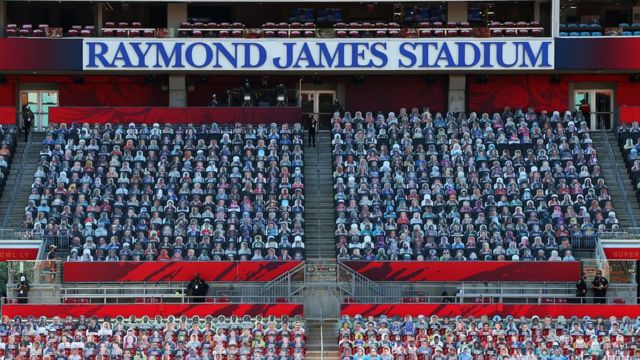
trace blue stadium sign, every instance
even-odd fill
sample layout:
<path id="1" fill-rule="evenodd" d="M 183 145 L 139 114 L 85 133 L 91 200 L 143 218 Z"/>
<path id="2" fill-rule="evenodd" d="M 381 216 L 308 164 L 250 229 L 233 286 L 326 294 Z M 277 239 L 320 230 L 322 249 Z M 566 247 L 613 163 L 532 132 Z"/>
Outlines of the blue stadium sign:
<path id="1" fill-rule="evenodd" d="M 241 39 L 84 39 L 83 44 L 83 70 L 182 71 L 291 71 L 302 72 L 372 70 L 381 71 L 426 70 L 430 71 L 475 70 L 489 71 L 496 70 L 549 70 L 554 68 L 554 39 L 521 40 L 517 39 L 499 39 L 483 40 L 449 39 L 441 40 L 419 39 L 273 39 L 265 40 Z"/>

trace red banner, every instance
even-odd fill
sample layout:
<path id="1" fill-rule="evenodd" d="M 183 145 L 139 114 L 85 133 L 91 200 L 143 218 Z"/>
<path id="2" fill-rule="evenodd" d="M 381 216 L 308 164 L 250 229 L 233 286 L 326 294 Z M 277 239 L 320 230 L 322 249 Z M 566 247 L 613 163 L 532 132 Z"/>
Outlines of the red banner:
<path id="1" fill-rule="evenodd" d="M 580 262 L 534 262 L 468 261 L 464 262 L 448 261 L 435 262 L 401 261 L 347 261 L 343 263 L 372 281 L 414 281 L 431 282 L 454 281 L 500 281 L 557 282 L 576 281 L 580 275 Z"/>
<path id="2" fill-rule="evenodd" d="M 5 125 L 16 125 L 16 108 L 14 107 L 0 107 L 0 124 Z"/>
<path id="3" fill-rule="evenodd" d="M 64 282 L 184 282 L 192 280 L 197 273 L 206 281 L 229 282 L 265 282 L 270 281 L 300 265 L 302 261 L 250 261 L 236 262 L 232 261 L 212 262 L 184 262 L 64 262 Z"/>
<path id="4" fill-rule="evenodd" d="M 221 315 L 228 316 L 234 315 L 241 316 L 247 315 L 254 316 L 260 315 L 265 316 L 273 315 L 278 317 L 285 315 L 290 316 L 303 315 L 303 304 L 275 304 L 271 305 L 259 304 L 144 304 L 144 306 L 133 304 L 101 305 L 81 304 L 42 305 L 18 304 L 10 304 L 2 306 L 2 314 L 11 318 L 18 316 L 24 317 L 33 316 L 38 317 L 42 316 L 51 317 L 57 316 L 64 317 L 68 316 L 77 317 L 84 315 L 88 317 L 95 316 L 102 318 L 106 316 L 114 318 L 118 316 L 128 317 L 132 315 L 139 317 L 145 316 L 154 317 L 158 315 L 164 317 L 171 315 L 176 316 L 202 316 L 210 315 L 217 316 Z"/>
<path id="5" fill-rule="evenodd" d="M 268 107 L 263 108 L 255 107 L 229 108 L 225 107 L 213 108 L 180 108 L 146 107 L 112 107 L 108 108 L 98 107 L 55 107 L 50 109 L 49 121 L 55 123 L 87 123 L 91 124 L 120 123 L 151 124 L 156 123 L 163 124 L 167 123 L 176 124 L 205 124 L 214 122 L 219 123 L 244 123 L 249 124 L 272 123 L 293 123 L 301 121 L 301 109 L 288 107 Z"/>
<path id="6" fill-rule="evenodd" d="M 21 260 L 37 260 L 37 257 L 39 249 L 37 248 L 0 248 L 0 261 Z"/>
<path id="7" fill-rule="evenodd" d="M 640 306 L 632 305 L 552 304 L 554 305 L 530 304 L 515 305 L 511 304 L 342 304 L 341 309 L 341 314 L 350 316 L 361 315 L 365 317 L 385 315 L 389 317 L 410 315 L 414 316 L 421 315 L 429 316 L 434 315 L 441 317 L 446 316 L 452 317 L 459 316 L 467 317 L 472 315 L 476 317 L 484 315 L 490 316 L 497 315 L 506 315 L 531 317 L 535 315 L 542 317 L 548 315 L 554 317 L 561 316 L 570 317 L 575 315 L 579 317 L 588 316 L 594 317 L 601 316 L 605 317 L 614 316 L 620 317 L 627 316 L 634 318 L 640 315 Z"/>
<path id="8" fill-rule="evenodd" d="M 19 260 L 37 260 L 39 251 L 42 245 L 40 240 L 0 240 L 0 261 Z"/>
<path id="9" fill-rule="evenodd" d="M 603 249 L 607 259 L 612 260 L 640 260 L 640 248 L 605 248 Z"/>

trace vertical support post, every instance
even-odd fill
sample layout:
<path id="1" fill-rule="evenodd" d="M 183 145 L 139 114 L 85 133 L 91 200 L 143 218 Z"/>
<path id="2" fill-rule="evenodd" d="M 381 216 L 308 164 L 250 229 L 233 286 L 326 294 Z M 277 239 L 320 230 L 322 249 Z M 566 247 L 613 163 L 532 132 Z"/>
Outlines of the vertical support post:
<path id="1" fill-rule="evenodd" d="M 169 75 L 169 107 L 186 107 L 187 103 L 187 98 L 186 77 L 183 75 Z"/>
<path id="2" fill-rule="evenodd" d="M 552 5 L 552 14 L 551 18 L 552 28 L 552 34 L 551 34 L 554 38 L 559 36 L 560 14 L 560 0 L 552 0 L 551 7 Z"/>

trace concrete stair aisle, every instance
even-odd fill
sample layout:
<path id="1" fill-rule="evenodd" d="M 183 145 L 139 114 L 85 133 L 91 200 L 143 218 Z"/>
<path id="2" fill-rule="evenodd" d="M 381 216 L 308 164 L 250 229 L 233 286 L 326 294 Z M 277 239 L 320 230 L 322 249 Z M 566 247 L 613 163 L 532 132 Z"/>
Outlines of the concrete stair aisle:
<path id="1" fill-rule="evenodd" d="M 2 228 L 21 229 L 24 218 L 24 209 L 28 203 L 28 197 L 31 191 L 31 186 L 33 183 L 33 176 L 36 170 L 36 166 L 44 137 L 44 133 L 32 133 L 31 138 L 29 143 L 23 142 L 18 142 L 16 150 L 16 154 L 13 159 L 4 194 L 0 200 L 0 220 L 3 224 Z"/>
<path id="2" fill-rule="evenodd" d="M 306 341 L 306 355 L 305 359 L 310 360 L 336 360 L 339 358 L 338 353 L 338 339 L 337 335 L 338 329 L 338 320 L 305 320 Z M 324 341 L 324 347 L 321 346 L 321 341 Z"/>
<path id="3" fill-rule="evenodd" d="M 613 132 L 595 131 L 590 133 L 593 143 L 594 148 L 598 151 L 598 158 L 606 184 L 608 188 L 616 214 L 622 229 L 628 229 L 635 226 L 633 221 L 640 215 L 640 206 L 635 195 L 634 187 L 629 176 L 628 170 L 624 162 L 624 158 L 621 152 Z M 619 170 L 622 183 L 621 187 L 616 178 L 616 174 Z M 607 140 L 610 145 L 607 145 Z"/>
<path id="4" fill-rule="evenodd" d="M 334 229 L 335 225 L 333 193 L 332 161 L 330 132 L 320 130 L 317 135 L 316 147 L 311 147 L 307 143 L 305 149 L 305 234 L 306 260 L 305 276 L 306 282 L 305 295 L 309 301 L 305 300 L 305 316 L 312 315 L 306 319 L 306 359 L 319 360 L 338 360 L 337 341 L 337 333 L 339 310 L 339 305 L 335 297 L 337 276 L 336 271 Z M 335 303 L 335 307 L 327 306 L 325 311 L 325 304 Z"/>
<path id="5" fill-rule="evenodd" d="M 334 236 L 335 219 L 334 214 L 333 191 L 332 164 L 330 131 L 319 131 L 317 138 L 317 147 L 311 147 L 307 143 L 305 149 L 305 166 L 304 170 L 305 178 L 305 236 L 306 258 L 331 258 L 335 257 L 334 247 L 335 243 Z"/>

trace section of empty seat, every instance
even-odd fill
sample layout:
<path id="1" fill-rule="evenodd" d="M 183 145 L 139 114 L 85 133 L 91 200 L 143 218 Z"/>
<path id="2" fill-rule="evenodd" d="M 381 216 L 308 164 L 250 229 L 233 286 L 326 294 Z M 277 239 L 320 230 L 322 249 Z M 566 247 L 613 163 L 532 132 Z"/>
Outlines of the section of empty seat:
<path id="1" fill-rule="evenodd" d="M 161 36 L 160 33 L 156 34 L 156 29 L 152 28 L 147 28 L 139 21 L 134 21 L 130 23 L 125 21 L 113 22 L 115 21 L 106 21 L 102 27 L 100 34 L 103 37 L 155 37 L 156 35 Z M 96 27 L 88 26 L 83 29 L 88 31 L 77 29 L 78 33 L 82 36 L 93 36 Z"/>
<path id="2" fill-rule="evenodd" d="M 631 24 L 627 23 L 621 23 L 617 26 L 607 26 L 605 27 L 598 23 L 572 23 L 560 24 L 560 36 L 578 37 L 609 36 L 640 36 L 640 24 L 636 23 Z"/>
<path id="3" fill-rule="evenodd" d="M 75 25 L 68 29 L 64 29 L 61 27 L 55 27 L 48 24 L 39 24 L 35 26 L 31 24 L 25 24 L 21 25 L 13 24 L 8 24 L 5 28 L 5 35 L 9 37 L 59 37 L 66 36 L 73 37 L 82 36 L 86 37 L 93 36 L 95 31 L 95 26 L 85 26 Z"/>
<path id="4" fill-rule="evenodd" d="M 178 37 L 233 37 L 237 38 L 242 37 L 248 37 L 249 32 L 245 29 L 245 25 L 240 22 L 235 22 L 231 23 L 227 22 L 204 22 L 197 21 L 193 22 L 182 22 L 178 31 Z"/>

